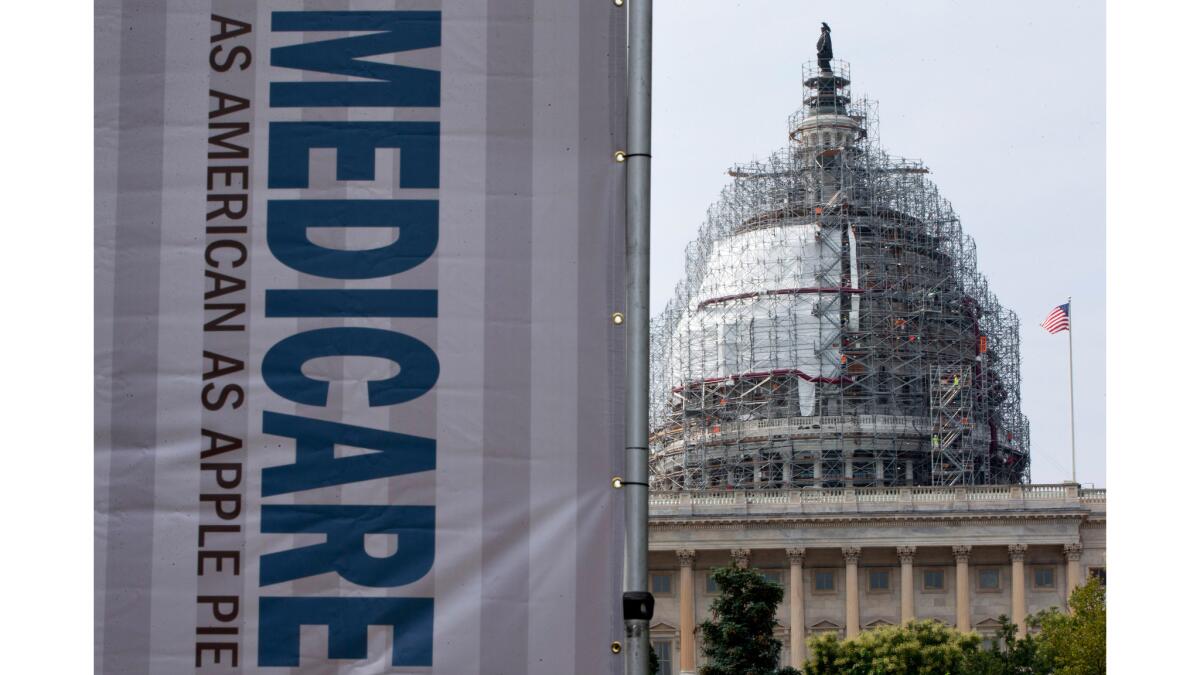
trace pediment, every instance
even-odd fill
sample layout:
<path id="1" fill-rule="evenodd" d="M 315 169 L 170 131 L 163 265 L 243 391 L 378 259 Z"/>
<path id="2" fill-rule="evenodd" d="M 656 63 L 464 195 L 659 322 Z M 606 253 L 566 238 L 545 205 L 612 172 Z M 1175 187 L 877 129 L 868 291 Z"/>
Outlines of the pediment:
<path id="1" fill-rule="evenodd" d="M 678 627 L 669 622 L 660 620 L 652 624 L 649 629 L 652 632 L 659 632 L 664 633 L 669 632 L 673 633 L 678 632 Z"/>
<path id="2" fill-rule="evenodd" d="M 809 631 L 836 631 L 842 629 L 841 625 L 829 620 L 824 620 L 814 623 L 809 626 Z"/>
<path id="3" fill-rule="evenodd" d="M 1002 623 L 996 618 L 987 618 L 978 622 L 974 625 L 975 629 L 982 631 L 991 631 L 998 630 L 1002 627 Z"/>
<path id="4" fill-rule="evenodd" d="M 893 623 L 885 619 L 878 619 L 868 623 L 864 627 L 868 629 L 878 628 L 888 626 L 893 626 Z"/>

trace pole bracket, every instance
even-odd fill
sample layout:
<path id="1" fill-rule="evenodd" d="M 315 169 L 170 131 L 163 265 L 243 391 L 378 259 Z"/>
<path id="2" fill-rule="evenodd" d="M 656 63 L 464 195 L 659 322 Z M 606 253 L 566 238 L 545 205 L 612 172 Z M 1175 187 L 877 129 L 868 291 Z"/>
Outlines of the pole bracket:
<path id="1" fill-rule="evenodd" d="M 653 616 L 655 600 L 651 592 L 641 591 L 625 591 L 622 597 L 623 619 L 627 621 L 634 621 L 638 620 L 649 621 Z"/>

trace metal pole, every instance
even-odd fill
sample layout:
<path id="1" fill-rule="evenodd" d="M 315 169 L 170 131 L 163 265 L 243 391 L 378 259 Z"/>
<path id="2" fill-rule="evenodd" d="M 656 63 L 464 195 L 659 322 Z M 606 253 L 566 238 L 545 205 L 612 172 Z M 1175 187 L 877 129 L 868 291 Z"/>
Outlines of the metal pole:
<path id="1" fill-rule="evenodd" d="M 1069 369 L 1069 393 L 1070 415 L 1071 448 L 1072 456 L 1072 474 L 1071 479 L 1072 483 L 1077 483 L 1076 472 L 1075 420 L 1075 412 L 1073 394 L 1073 336 L 1075 319 L 1073 306 L 1070 296 L 1067 303 L 1068 311 Z"/>
<path id="2" fill-rule="evenodd" d="M 624 591 L 646 593 L 648 571 L 648 459 L 650 212 L 651 59 L 652 0 L 628 0 L 628 72 L 627 145 L 625 149 L 627 217 L 626 260 L 627 322 L 626 471 L 624 486 L 626 527 L 625 576 Z M 626 608 L 625 620 L 626 642 L 625 672 L 629 675 L 649 675 L 649 616 L 632 616 Z"/>

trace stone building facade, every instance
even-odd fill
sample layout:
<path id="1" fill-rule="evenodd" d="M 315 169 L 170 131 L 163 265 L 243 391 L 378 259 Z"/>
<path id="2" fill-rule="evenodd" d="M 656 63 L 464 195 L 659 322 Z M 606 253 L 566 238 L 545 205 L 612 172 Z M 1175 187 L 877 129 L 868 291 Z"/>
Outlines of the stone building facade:
<path id="1" fill-rule="evenodd" d="M 934 619 L 962 630 L 974 630 L 987 637 L 998 627 L 1000 614 L 1013 617 L 1022 632 L 1026 616 L 1050 607 L 1065 608 L 1069 591 L 1089 576 L 1105 574 L 1105 490 L 1064 484 L 957 487 L 835 488 L 652 493 L 650 504 L 650 583 L 657 602 L 650 638 L 667 674 L 694 673 L 701 659 L 695 626 L 706 619 L 717 590 L 708 577 L 712 569 L 733 563 L 758 569 L 785 588 L 784 599 L 779 608 L 777 636 L 783 643 L 781 665 L 802 665 L 808 636 L 831 631 L 843 636 L 912 619 Z"/>

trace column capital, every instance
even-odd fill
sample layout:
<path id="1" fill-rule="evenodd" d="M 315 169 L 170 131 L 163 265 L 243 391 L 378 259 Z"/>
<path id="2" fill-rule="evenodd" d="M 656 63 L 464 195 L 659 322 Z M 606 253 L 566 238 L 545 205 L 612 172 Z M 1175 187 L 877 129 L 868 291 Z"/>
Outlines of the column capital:
<path id="1" fill-rule="evenodd" d="M 680 566 L 689 568 L 693 567 L 695 556 L 695 551 L 691 549 L 677 549 L 675 552 Z"/>
<path id="2" fill-rule="evenodd" d="M 896 550 L 900 562 L 906 564 L 910 564 L 913 562 L 917 548 L 913 546 L 899 546 Z"/>
<path id="3" fill-rule="evenodd" d="M 843 546 L 841 550 L 844 558 L 847 564 L 854 563 L 852 564 L 857 564 L 861 555 L 861 547 L 855 546 Z"/>
<path id="4" fill-rule="evenodd" d="M 1083 547 L 1081 543 L 1069 543 L 1063 545 L 1063 551 L 1065 556 L 1068 561 L 1078 562 L 1081 558 Z"/>
<path id="5" fill-rule="evenodd" d="M 1008 547 L 1010 558 L 1013 562 L 1022 562 L 1028 549 L 1028 544 L 1019 543 L 1021 544 L 1010 544 Z"/>
<path id="6" fill-rule="evenodd" d="M 791 564 L 798 565 L 803 565 L 804 560 L 806 553 L 806 549 L 802 547 L 798 548 L 790 548 L 786 549 L 786 554 Z"/>
<path id="7" fill-rule="evenodd" d="M 731 556 L 736 566 L 741 569 L 745 569 L 749 567 L 749 562 L 750 550 L 748 549 L 740 548 L 731 550 Z"/>
<path id="8" fill-rule="evenodd" d="M 969 561 L 970 554 L 972 546 L 968 545 L 957 545 L 952 547 L 953 555 L 955 556 L 956 562 L 964 563 Z"/>

